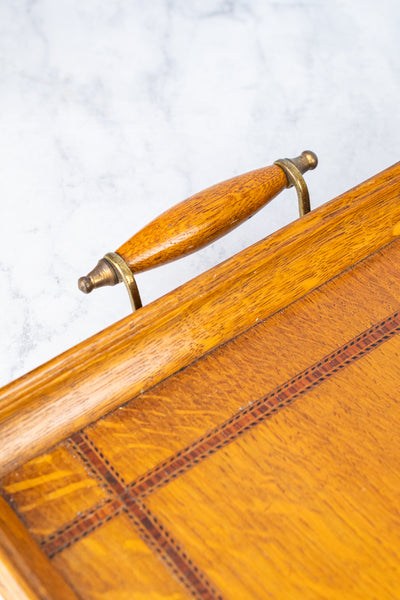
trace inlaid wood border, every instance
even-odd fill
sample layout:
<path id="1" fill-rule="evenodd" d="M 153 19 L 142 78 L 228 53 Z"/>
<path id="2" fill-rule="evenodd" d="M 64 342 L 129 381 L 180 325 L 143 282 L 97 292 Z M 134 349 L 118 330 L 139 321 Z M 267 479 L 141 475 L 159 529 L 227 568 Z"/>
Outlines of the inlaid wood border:
<path id="1" fill-rule="evenodd" d="M 400 313 L 396 312 L 379 323 L 373 326 L 275 389 L 266 396 L 254 402 L 247 407 L 242 409 L 230 418 L 209 432 L 156 466 L 129 484 L 129 488 L 132 495 L 137 498 L 145 497 L 187 471 L 216 451 L 231 443 L 238 437 L 265 420 L 310 390 L 316 387 L 340 370 L 346 367 L 389 339 L 400 331 Z"/>
<path id="2" fill-rule="evenodd" d="M 119 514 L 123 511 L 128 516 L 135 530 L 150 549 L 156 553 L 167 567 L 193 597 L 203 600 L 223 600 L 222 595 L 190 558 L 187 553 L 160 521 L 142 502 L 133 497 L 129 488 L 110 462 L 99 449 L 95 447 L 88 437 L 85 432 L 79 432 L 71 436 L 71 441 L 78 454 L 96 475 L 105 482 L 108 489 L 112 491 L 114 498 L 106 500 L 84 513 L 80 519 L 75 519 L 68 525 L 63 526 L 59 531 L 43 540 L 41 548 L 49 558 L 53 558 L 56 554 L 71 546 Z"/>
<path id="3" fill-rule="evenodd" d="M 57 554 L 68 548 L 122 512 L 124 508 L 122 501 L 118 498 L 113 497 L 106 500 L 83 512 L 77 517 L 64 525 L 52 534 L 46 537 L 41 541 L 40 546 L 44 553 L 51 559 Z"/>
<path id="4" fill-rule="evenodd" d="M 264 397 L 244 408 L 209 432 L 156 466 L 128 485 L 90 438 L 87 431 L 79 432 L 70 437 L 70 443 L 80 457 L 117 497 L 112 504 L 110 500 L 100 503 L 83 514 L 80 519 L 75 519 L 51 536 L 43 540 L 42 547 L 46 553 L 50 557 L 68 547 L 118 514 L 122 506 L 132 514 L 133 507 L 139 506 L 149 517 L 157 522 L 157 518 L 144 507 L 142 499 L 189 470 L 254 427 L 266 420 L 298 398 L 319 385 L 340 370 L 350 365 L 400 332 L 400 312 L 396 312 L 371 327 L 279 386 Z M 143 516 L 142 529 L 146 522 Z"/>

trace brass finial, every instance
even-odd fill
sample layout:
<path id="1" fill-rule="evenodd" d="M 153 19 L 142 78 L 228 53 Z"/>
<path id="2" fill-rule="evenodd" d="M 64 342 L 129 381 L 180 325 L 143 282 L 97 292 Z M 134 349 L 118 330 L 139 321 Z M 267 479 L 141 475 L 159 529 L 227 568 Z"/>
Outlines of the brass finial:
<path id="1" fill-rule="evenodd" d="M 116 285 L 119 281 L 118 275 L 109 262 L 103 258 L 104 259 L 99 260 L 95 268 L 86 276 L 79 278 L 78 283 L 79 289 L 84 293 L 89 293 L 94 289 L 103 286 L 111 286 Z"/>
<path id="2" fill-rule="evenodd" d="M 295 187 L 298 195 L 299 213 L 301 217 L 311 211 L 308 188 L 302 175 L 309 170 L 315 169 L 318 164 L 318 158 L 314 152 L 307 150 L 297 157 L 292 159 L 280 159 L 273 163 L 283 169 L 286 175 L 288 184 L 287 187 Z"/>
<path id="3" fill-rule="evenodd" d="M 142 306 L 140 295 L 133 275 L 125 261 L 116 253 L 111 252 L 106 254 L 104 258 L 99 261 L 94 269 L 86 276 L 81 277 L 78 281 L 78 286 L 81 291 L 85 293 L 90 293 L 93 289 L 104 286 L 115 285 L 120 282 L 124 282 L 127 289 L 132 307 L 134 311 Z"/>
<path id="4" fill-rule="evenodd" d="M 306 171 L 315 169 L 318 164 L 318 159 L 316 154 L 312 151 L 306 150 L 301 153 L 301 155 L 291 160 L 292 164 L 293 162 L 303 175 Z"/>

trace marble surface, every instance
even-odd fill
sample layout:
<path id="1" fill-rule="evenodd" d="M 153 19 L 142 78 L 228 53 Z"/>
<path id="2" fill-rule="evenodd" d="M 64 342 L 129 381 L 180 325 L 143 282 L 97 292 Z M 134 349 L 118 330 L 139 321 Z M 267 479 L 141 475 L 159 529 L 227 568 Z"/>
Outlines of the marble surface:
<path id="1" fill-rule="evenodd" d="M 318 153 L 321 165 L 307 177 L 314 207 L 399 160 L 400 4 L 397 0 L 158 0 L 146 1 L 98 0 L 0 0 L 0 187 L 1 206 L 0 299 L 0 384 L 4 384 L 128 314 L 130 306 L 121 285 L 85 296 L 77 289 L 77 280 L 106 252 L 111 251 L 163 210 L 209 185 L 309 148 Z M 143 299 L 146 304 L 297 217 L 295 192 L 290 189 L 237 231 L 199 253 L 168 266 L 137 276 Z"/>

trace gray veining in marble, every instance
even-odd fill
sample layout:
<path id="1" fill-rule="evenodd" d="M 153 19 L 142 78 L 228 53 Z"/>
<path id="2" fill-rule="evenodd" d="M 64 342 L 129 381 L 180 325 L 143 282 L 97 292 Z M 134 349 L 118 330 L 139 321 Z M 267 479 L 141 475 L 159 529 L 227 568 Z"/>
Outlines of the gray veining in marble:
<path id="1" fill-rule="evenodd" d="M 307 177 L 314 207 L 399 160 L 399 55 L 400 3 L 396 0 L 265 0 L 154 0 L 150 2 L 113 0 L 1 0 L 0 5 L 0 184 L 1 188 L 0 253 L 0 383 L 6 383 L 129 313 L 129 303 L 122 288 L 105 289 L 84 297 L 75 283 L 106 251 L 112 251 L 155 216 L 173 204 L 216 182 L 310 148 L 318 153 L 321 165 Z M 297 217 L 294 190 L 282 195 L 241 228 L 196 255 L 137 277 L 145 304 L 149 302 Z"/>

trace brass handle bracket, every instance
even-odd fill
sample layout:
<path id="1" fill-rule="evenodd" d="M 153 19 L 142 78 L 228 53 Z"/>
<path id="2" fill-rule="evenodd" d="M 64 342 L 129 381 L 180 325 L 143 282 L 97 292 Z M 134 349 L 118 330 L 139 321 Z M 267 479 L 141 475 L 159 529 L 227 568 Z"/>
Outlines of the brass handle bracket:
<path id="1" fill-rule="evenodd" d="M 114 252 L 110 252 L 105 255 L 97 264 L 95 268 L 86 276 L 80 278 L 78 282 L 78 286 L 81 291 L 85 293 L 89 293 L 95 288 L 104 286 L 113 285 L 123 282 L 127 290 L 133 311 L 142 307 L 142 303 L 139 291 L 133 274 L 126 263 L 121 256 Z"/>
<path id="2" fill-rule="evenodd" d="M 142 307 L 142 303 L 139 291 L 133 274 L 126 263 L 121 256 L 111 251 L 104 256 L 104 260 L 108 262 L 117 273 L 118 280 L 123 282 L 127 290 L 133 311 L 134 311 Z"/>
<path id="3" fill-rule="evenodd" d="M 317 155 L 310 151 L 304 151 L 301 156 L 295 159 L 280 159 L 274 162 L 274 164 L 280 167 L 285 173 L 288 183 L 287 188 L 295 187 L 298 197 L 299 215 L 303 216 L 311 211 L 309 193 L 303 174 L 306 170 L 315 169 L 318 163 Z"/>

